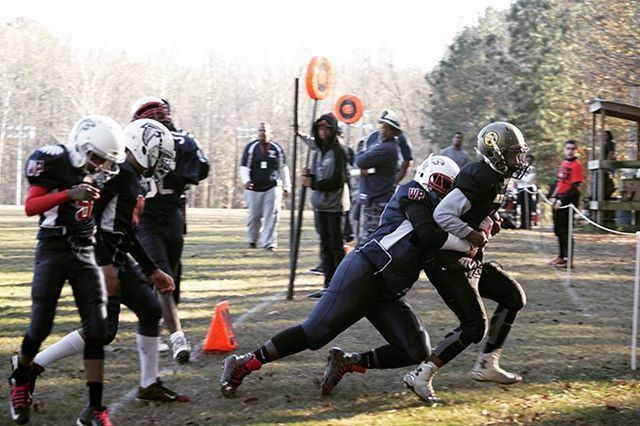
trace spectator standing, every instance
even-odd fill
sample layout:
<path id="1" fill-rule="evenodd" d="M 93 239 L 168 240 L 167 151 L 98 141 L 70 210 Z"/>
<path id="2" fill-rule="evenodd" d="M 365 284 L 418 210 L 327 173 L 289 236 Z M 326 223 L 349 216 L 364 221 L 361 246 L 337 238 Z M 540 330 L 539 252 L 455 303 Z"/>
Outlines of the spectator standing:
<path id="1" fill-rule="evenodd" d="M 260 232 L 262 233 L 260 244 L 266 250 L 275 251 L 277 247 L 277 231 L 282 195 L 287 196 L 291 187 L 289 170 L 284 152 L 280 145 L 272 139 L 271 125 L 263 122 L 258 125 L 258 139 L 252 141 L 245 147 L 241 162 L 240 172 L 242 183 L 245 189 L 245 200 L 248 208 L 247 231 L 248 246 L 256 249 Z"/>
<path id="2" fill-rule="evenodd" d="M 314 151 L 312 169 L 305 172 L 302 182 L 304 186 L 312 189 L 311 201 L 314 209 L 317 229 L 320 237 L 320 245 L 322 261 L 324 268 L 324 288 L 309 297 L 316 298 L 322 297 L 338 265 L 344 257 L 343 217 L 345 211 L 348 211 L 350 202 L 347 181 L 347 174 L 348 154 L 344 146 L 339 143 L 337 136 L 337 120 L 333 114 L 329 113 L 323 115 L 314 123 L 313 130 Z"/>
<path id="3" fill-rule="evenodd" d="M 535 166 L 533 165 L 535 158 L 532 154 L 528 154 L 525 159 L 525 161 L 529 166 L 524 176 L 520 179 L 516 180 L 517 196 L 517 202 L 520 207 L 520 214 L 521 218 L 520 223 L 520 229 L 531 229 L 532 221 L 532 212 L 535 213 L 537 208 L 537 198 L 535 195 L 537 191 L 537 187 L 535 183 L 536 175 Z"/>
<path id="4" fill-rule="evenodd" d="M 386 110 L 379 120 L 380 127 L 379 138 L 374 141 L 367 140 L 368 144 L 364 143 L 361 150 L 356 154 L 355 163 L 360 170 L 359 194 L 360 212 L 360 231 L 358 236 L 359 242 L 368 237 L 377 227 L 383 210 L 394 192 L 398 174 L 398 146 L 395 138 L 403 132 L 398 118 L 391 110 Z"/>
<path id="5" fill-rule="evenodd" d="M 604 160 L 616 160 L 616 146 L 612 132 L 606 129 L 605 134 L 606 142 L 604 152 Z M 610 200 L 613 198 L 612 195 L 615 191 L 615 186 L 613 178 L 614 176 L 614 169 L 605 170 L 604 178 L 605 194 L 605 200 Z"/>
<path id="6" fill-rule="evenodd" d="M 443 149 L 439 154 L 446 156 L 450 158 L 461 168 L 469 162 L 470 158 L 467 152 L 462 148 L 464 137 L 464 133 L 459 131 L 454 134 L 452 138 L 452 142 L 450 146 Z"/>
<path id="7" fill-rule="evenodd" d="M 560 208 L 571 204 L 578 206 L 580 198 L 580 193 L 581 185 L 584 179 L 582 165 L 576 155 L 577 143 L 575 140 L 569 140 L 565 142 L 564 151 L 564 158 L 557 172 L 555 181 L 551 185 L 549 197 L 553 205 L 553 214 L 554 232 L 558 239 L 559 247 L 559 254 L 549 265 L 560 268 L 566 268 L 567 264 L 568 250 L 568 233 L 569 215 L 566 209 Z M 575 247 L 572 239 L 572 247 Z"/>

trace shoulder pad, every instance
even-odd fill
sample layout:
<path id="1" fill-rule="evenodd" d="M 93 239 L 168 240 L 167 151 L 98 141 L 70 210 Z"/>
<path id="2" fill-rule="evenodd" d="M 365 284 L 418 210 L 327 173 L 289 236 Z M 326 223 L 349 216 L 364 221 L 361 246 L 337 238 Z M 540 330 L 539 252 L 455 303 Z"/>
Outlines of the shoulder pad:
<path id="1" fill-rule="evenodd" d="M 75 178 L 76 172 L 70 164 L 65 148 L 61 145 L 48 145 L 38 149 L 28 157 L 25 167 L 25 175 L 31 184 L 40 184 L 49 186 L 54 184 L 54 182 L 65 181 Z"/>
<path id="2" fill-rule="evenodd" d="M 36 151 L 48 156 L 55 157 L 60 155 L 64 153 L 64 149 L 61 145 L 57 144 L 53 145 L 47 145 L 40 148 Z"/>

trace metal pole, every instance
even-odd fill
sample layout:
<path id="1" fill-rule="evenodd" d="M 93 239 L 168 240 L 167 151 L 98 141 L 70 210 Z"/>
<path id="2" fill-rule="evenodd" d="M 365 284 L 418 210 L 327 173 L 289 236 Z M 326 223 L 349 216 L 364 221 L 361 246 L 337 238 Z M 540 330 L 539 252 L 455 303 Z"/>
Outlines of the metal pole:
<path id="1" fill-rule="evenodd" d="M 18 137 L 16 161 L 16 177 L 15 200 L 15 205 L 21 205 L 22 191 L 22 154 L 23 136 L 21 133 Z"/>
<path id="2" fill-rule="evenodd" d="M 295 238 L 294 242 L 293 253 L 290 266 L 289 287 L 291 290 L 287 297 L 290 300 L 293 296 L 293 291 L 295 279 L 298 258 L 301 232 L 303 221 L 303 217 L 306 194 L 306 187 L 302 185 L 300 192 L 300 200 L 298 206 L 298 212 Z M 318 101 L 314 100 L 312 112 L 311 125 L 312 130 L 316 114 Z M 306 160 L 305 169 L 308 169 L 310 160 L 310 155 L 312 150 L 312 146 L 308 146 Z"/>
<path id="3" fill-rule="evenodd" d="M 295 78 L 294 91 L 294 128 L 293 145 L 291 182 L 290 207 L 290 270 L 295 269 L 294 254 L 296 247 L 295 238 L 296 240 L 295 217 L 296 183 L 297 173 L 297 143 L 298 121 L 298 110 L 299 88 L 299 78 Z M 293 298 L 294 290 L 294 281 L 290 280 L 288 288 L 287 299 L 290 300 Z"/>
<path id="4" fill-rule="evenodd" d="M 291 166 L 292 173 L 291 180 L 290 209 L 291 213 L 290 220 L 290 250 L 293 251 L 293 243 L 295 232 L 295 223 L 294 219 L 295 215 L 296 186 L 297 172 L 297 143 L 298 121 L 298 109 L 299 87 L 299 78 L 295 78 L 294 89 L 294 125 L 293 123 L 294 131 L 292 153 L 292 168 Z"/>
<path id="5" fill-rule="evenodd" d="M 524 212 L 525 224 L 524 222 L 525 229 L 531 229 L 531 222 L 530 199 L 531 195 L 528 187 L 525 187 L 523 191 L 524 199 Z"/>
<path id="6" fill-rule="evenodd" d="M 636 371 L 637 345 L 638 315 L 639 306 L 640 284 L 640 230 L 636 234 L 636 259 L 635 270 L 634 293 L 633 307 L 632 328 L 631 357 L 631 369 Z"/>
<path id="7" fill-rule="evenodd" d="M 568 208 L 568 235 L 567 252 L 568 250 L 567 257 L 567 269 L 568 279 L 570 280 L 571 267 L 573 260 L 573 246 L 572 242 L 573 238 L 573 219 L 574 215 L 573 204 L 570 204 Z"/>

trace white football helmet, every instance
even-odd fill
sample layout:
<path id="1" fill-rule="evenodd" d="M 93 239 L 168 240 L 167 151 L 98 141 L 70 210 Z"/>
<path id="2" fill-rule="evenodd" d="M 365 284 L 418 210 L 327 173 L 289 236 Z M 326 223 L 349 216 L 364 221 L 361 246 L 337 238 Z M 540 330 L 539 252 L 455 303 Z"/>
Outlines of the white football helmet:
<path id="1" fill-rule="evenodd" d="M 80 119 L 74 126 L 70 132 L 67 145 L 72 165 L 77 168 L 84 168 L 88 173 L 92 174 L 98 183 L 103 183 L 117 174 L 119 170 L 117 163 L 124 160 L 125 154 L 124 132 L 122 126 L 114 120 L 108 117 L 99 115 L 91 115 Z"/>
<path id="2" fill-rule="evenodd" d="M 449 192 L 452 187 L 455 178 L 459 172 L 459 166 L 451 159 L 445 156 L 431 154 L 428 158 L 421 163 L 417 169 L 414 178 L 423 188 L 434 191 L 441 199 Z"/>
<path id="3" fill-rule="evenodd" d="M 157 168 L 162 168 L 169 167 L 171 162 L 175 156 L 175 143 L 171 131 L 158 121 L 147 119 L 138 119 L 127 125 L 124 131 L 126 148 L 130 151 L 136 160 L 145 170 L 145 176 L 152 176 Z"/>

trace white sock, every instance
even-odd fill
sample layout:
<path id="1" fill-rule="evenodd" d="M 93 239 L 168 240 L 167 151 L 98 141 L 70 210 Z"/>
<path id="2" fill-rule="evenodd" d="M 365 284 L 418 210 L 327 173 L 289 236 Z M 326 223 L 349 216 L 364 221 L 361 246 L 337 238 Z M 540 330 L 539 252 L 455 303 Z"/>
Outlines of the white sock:
<path id="1" fill-rule="evenodd" d="M 175 341 L 177 339 L 181 337 L 181 338 L 185 338 L 184 332 L 181 330 L 175 332 L 170 335 L 170 342 L 173 344 Z"/>
<path id="2" fill-rule="evenodd" d="M 60 340 L 38 353 L 34 359 L 34 362 L 44 367 L 58 360 L 77 353 L 81 353 L 84 349 L 85 343 L 78 329 L 65 336 Z"/>
<path id="3" fill-rule="evenodd" d="M 136 339 L 140 361 L 140 386 L 145 388 L 156 382 L 158 375 L 158 337 L 152 337 L 136 334 Z"/>

